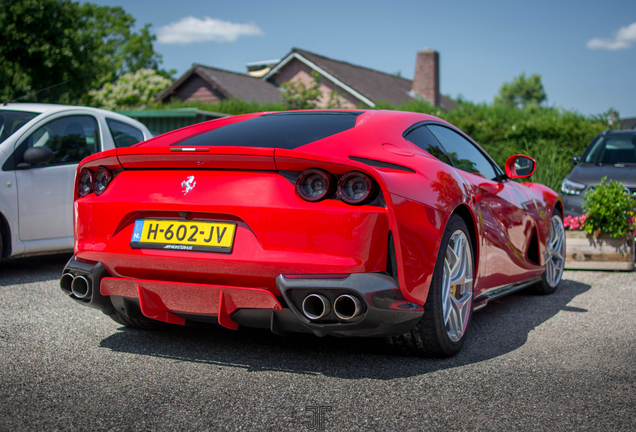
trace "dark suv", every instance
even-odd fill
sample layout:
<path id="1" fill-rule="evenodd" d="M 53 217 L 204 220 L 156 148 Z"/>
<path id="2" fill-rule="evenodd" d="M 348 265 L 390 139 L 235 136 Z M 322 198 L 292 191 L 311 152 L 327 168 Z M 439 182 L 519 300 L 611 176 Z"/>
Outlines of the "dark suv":
<path id="1" fill-rule="evenodd" d="M 607 130 L 596 136 L 587 147 L 583 155 L 575 157 L 573 161 L 576 165 L 570 174 L 563 180 L 560 193 L 564 202 L 565 216 L 577 216 L 582 214 L 583 194 L 590 188 L 598 185 L 605 175 L 609 180 L 614 180 L 622 182 L 631 195 L 636 199 L 636 130 L 623 130 L 617 131 Z"/>

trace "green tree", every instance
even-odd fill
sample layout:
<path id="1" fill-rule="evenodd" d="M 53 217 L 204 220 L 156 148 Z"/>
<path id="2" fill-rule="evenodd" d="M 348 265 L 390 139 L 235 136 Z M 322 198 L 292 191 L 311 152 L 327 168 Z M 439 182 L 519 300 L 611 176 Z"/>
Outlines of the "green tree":
<path id="1" fill-rule="evenodd" d="M 343 108 L 342 97 L 337 91 L 331 90 L 333 91 L 329 91 L 328 96 L 327 102 L 325 106 L 325 108 L 330 109 L 338 109 Z"/>
<path id="2" fill-rule="evenodd" d="M 71 103 L 78 100 L 86 93 L 102 72 L 95 54 L 100 44 L 86 30 L 85 21 L 77 4 L 67 0 L 22 0 L 18 1 L 0 0 L 0 65 L 0 101 L 4 102 L 71 79 L 68 84 L 56 87 L 29 98 L 30 101 Z"/>
<path id="3" fill-rule="evenodd" d="M 159 69 L 162 62 L 162 56 L 154 51 L 153 46 L 156 36 L 151 34 L 149 30 L 152 24 L 146 24 L 137 34 L 131 30 L 137 21 L 121 7 L 99 6 L 88 2 L 80 6 L 80 12 L 86 22 L 86 31 L 99 43 L 95 53 L 100 62 L 102 73 L 98 87 L 105 82 L 113 82 L 119 77 L 126 73 L 138 71 L 142 69 L 153 69 L 158 71 L 166 77 L 170 77 L 170 73 Z"/>
<path id="4" fill-rule="evenodd" d="M 153 103 L 156 96 L 170 85 L 171 80 L 166 78 L 153 69 L 141 69 L 136 72 L 131 72 L 124 74 L 113 83 L 108 82 L 99 90 L 90 91 L 91 105 L 110 110 L 142 109 Z"/>
<path id="5" fill-rule="evenodd" d="M 525 73 L 517 77 L 510 83 L 504 83 L 500 88 L 498 96 L 495 97 L 495 103 L 519 108 L 531 106 L 538 106 L 547 99 L 541 79 L 542 76 L 535 74 L 526 79 Z"/>
<path id="6" fill-rule="evenodd" d="M 338 109 L 343 107 L 342 98 L 338 92 L 333 90 L 323 95 L 320 89 L 321 85 L 320 81 L 321 75 L 316 71 L 312 71 L 311 75 L 312 79 L 311 83 L 307 86 L 302 81 L 288 82 L 281 84 L 285 91 L 282 96 L 283 103 L 287 109 L 292 110 L 313 109 L 317 107 L 321 97 L 323 96 L 327 99 L 324 102 L 324 108 L 331 109 Z"/>
<path id="7" fill-rule="evenodd" d="M 282 95 L 283 102 L 287 109 L 293 110 L 310 109 L 316 108 L 320 97 L 322 94 L 320 90 L 320 75 L 317 71 L 313 71 L 311 75 L 313 79 L 309 85 L 305 85 L 302 81 L 288 82 L 281 84 L 281 87 L 285 90 Z"/>
<path id="8" fill-rule="evenodd" d="M 67 84 L 61 85 L 25 99 L 32 102 L 73 103 L 85 102 L 89 90 L 100 87 L 107 82 L 113 82 L 122 74 L 146 68 L 159 69 L 162 57 L 153 50 L 154 35 L 149 34 L 149 23 L 137 33 L 131 31 L 136 20 L 119 7 L 98 6 L 88 3 L 82 5 L 68 0 L 0 0 L 0 86 L 0 101 L 7 101 L 56 84 L 71 80 Z M 167 71 L 159 71 L 165 76 L 170 76 Z"/>

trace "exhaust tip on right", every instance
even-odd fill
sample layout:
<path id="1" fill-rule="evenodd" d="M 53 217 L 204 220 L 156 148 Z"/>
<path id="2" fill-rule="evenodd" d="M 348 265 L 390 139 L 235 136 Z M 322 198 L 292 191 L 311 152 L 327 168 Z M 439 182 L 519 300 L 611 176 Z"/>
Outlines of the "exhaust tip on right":
<path id="1" fill-rule="evenodd" d="M 323 318 L 329 314 L 331 310 L 331 306 L 327 298 L 319 294 L 310 294 L 303 300 L 302 307 L 302 311 L 306 317 L 312 320 L 317 320 Z"/>
<path id="2" fill-rule="evenodd" d="M 354 318 L 359 315 L 362 311 L 362 306 L 360 301 L 354 296 L 346 294 L 343 294 L 336 299 L 334 303 L 334 311 L 337 317 L 343 320 L 350 320 Z"/>
<path id="3" fill-rule="evenodd" d="M 82 276 L 78 276 L 73 279 L 71 286 L 72 293 L 75 297 L 79 299 L 83 299 L 89 296 L 91 291 L 91 286 L 89 281 L 86 277 Z"/>

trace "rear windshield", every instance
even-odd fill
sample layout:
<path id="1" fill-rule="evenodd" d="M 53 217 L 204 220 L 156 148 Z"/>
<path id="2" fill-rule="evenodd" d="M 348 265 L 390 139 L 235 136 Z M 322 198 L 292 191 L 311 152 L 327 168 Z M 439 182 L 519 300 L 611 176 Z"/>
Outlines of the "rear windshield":
<path id="1" fill-rule="evenodd" d="M 17 111 L 2 110 L 0 113 L 0 143 L 4 142 L 8 138 L 30 120 L 39 114 L 38 113 Z"/>
<path id="2" fill-rule="evenodd" d="M 602 164 L 636 164 L 636 134 L 631 133 L 613 133 L 602 136 L 593 144 L 585 158 L 585 163 Z"/>
<path id="3" fill-rule="evenodd" d="M 314 111 L 310 112 L 280 113 L 267 114 L 221 127 L 184 140 L 174 145 L 183 146 L 242 146 L 293 149 L 304 145 L 339 133 L 354 127 L 358 116 L 362 112 L 352 112 Z"/>

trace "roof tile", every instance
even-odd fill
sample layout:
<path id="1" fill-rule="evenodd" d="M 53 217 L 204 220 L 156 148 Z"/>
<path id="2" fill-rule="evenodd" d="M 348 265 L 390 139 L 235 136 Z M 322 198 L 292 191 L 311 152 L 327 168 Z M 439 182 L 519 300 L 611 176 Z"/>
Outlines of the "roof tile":
<path id="1" fill-rule="evenodd" d="M 215 83 L 223 92 L 233 97 L 241 99 L 249 102 L 268 103 L 280 101 L 281 95 L 281 91 L 274 85 L 266 81 L 240 73 L 225 70 L 196 64 L 196 71 L 209 80 Z"/>
<path id="2" fill-rule="evenodd" d="M 335 60 L 293 47 L 292 51 L 302 56 L 361 94 L 374 102 L 385 101 L 396 104 L 400 104 L 413 98 L 408 94 L 411 89 L 412 81 L 398 76 L 355 65 L 342 61 Z"/>

